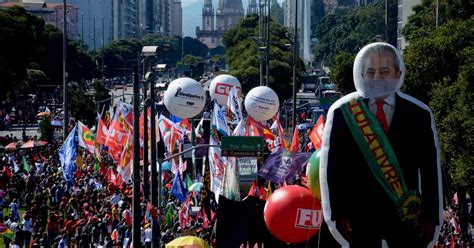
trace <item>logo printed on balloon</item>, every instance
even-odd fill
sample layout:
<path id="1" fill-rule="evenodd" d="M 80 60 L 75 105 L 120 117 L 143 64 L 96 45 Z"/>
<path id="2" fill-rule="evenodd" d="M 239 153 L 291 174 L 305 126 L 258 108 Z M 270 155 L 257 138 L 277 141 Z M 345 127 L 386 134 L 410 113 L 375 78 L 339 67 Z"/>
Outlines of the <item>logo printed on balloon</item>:
<path id="1" fill-rule="evenodd" d="M 266 86 L 260 86 L 254 88 L 247 93 L 244 104 L 247 111 L 250 116 L 254 119 L 258 121 L 265 121 L 270 119 L 275 116 L 279 108 L 279 99 L 277 94 L 270 88 Z"/>
<path id="2" fill-rule="evenodd" d="M 205 94 L 204 90 L 200 84 L 196 81 L 190 78 L 179 78 L 170 83 L 169 87 L 164 94 L 163 100 L 164 104 L 170 113 L 180 118 L 189 118 L 193 117 L 197 115 L 201 112 L 204 107 L 205 103 Z"/>
<path id="3" fill-rule="evenodd" d="M 212 99 L 216 100 L 220 106 L 226 105 L 229 93 L 234 86 L 237 88 L 238 94 L 240 97 L 241 93 L 241 85 L 238 79 L 230 75 L 224 74 L 216 76 L 214 79 L 213 78 L 209 86 L 209 93 Z"/>
<path id="4" fill-rule="evenodd" d="M 323 215 L 321 210 L 317 210 L 307 209 L 298 208 L 297 210 L 297 214 L 295 226 L 296 227 L 307 229 L 319 229 L 321 226 L 323 219 Z"/>
<path id="5" fill-rule="evenodd" d="M 216 84 L 215 88 L 215 92 L 216 94 L 228 96 L 229 94 L 229 93 L 234 85 L 232 84 L 220 83 L 220 82 Z M 238 95 L 241 95 L 241 87 L 236 86 L 238 93 Z"/>

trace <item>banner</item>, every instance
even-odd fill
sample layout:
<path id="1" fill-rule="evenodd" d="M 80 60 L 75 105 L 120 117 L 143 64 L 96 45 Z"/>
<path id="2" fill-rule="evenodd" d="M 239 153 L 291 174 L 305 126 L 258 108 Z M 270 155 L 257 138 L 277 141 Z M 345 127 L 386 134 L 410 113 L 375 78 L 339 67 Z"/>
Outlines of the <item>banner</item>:
<path id="1" fill-rule="evenodd" d="M 95 146 L 94 137 L 92 133 L 89 128 L 82 123 L 83 122 L 78 121 L 78 143 L 80 147 L 86 148 L 86 150 L 92 154 L 94 154 Z"/>
<path id="2" fill-rule="evenodd" d="M 63 176 L 66 182 L 67 181 L 71 186 L 74 182 L 74 173 L 76 169 L 75 163 L 77 150 L 77 139 L 76 134 L 77 124 L 70 133 L 59 150 L 59 157 L 61 165 Z"/>
<path id="3" fill-rule="evenodd" d="M 244 157 L 242 158 L 237 158 L 237 164 L 239 172 L 239 180 L 242 182 L 251 182 L 255 180 L 257 175 L 258 166 L 258 162 L 257 158 L 248 157 Z"/>
<path id="4" fill-rule="evenodd" d="M 132 157 L 133 149 L 133 140 L 131 140 L 132 135 L 128 134 L 127 136 L 125 145 L 120 156 L 120 158 L 118 168 L 118 172 L 122 175 L 122 179 L 126 182 L 127 182 L 131 179 L 132 173 L 132 165 L 133 161 Z"/>
<path id="5" fill-rule="evenodd" d="M 210 171 L 211 181 L 210 190 L 215 193 L 217 201 L 219 195 L 223 194 L 224 182 L 225 171 L 226 163 L 226 158 L 221 156 L 221 149 L 218 147 L 210 147 L 208 156 L 209 160 Z M 210 138 L 210 145 L 217 145 L 217 143 L 212 135 Z"/>
<path id="6" fill-rule="evenodd" d="M 269 155 L 263 166 L 260 170 L 258 174 L 260 176 L 275 183 L 292 182 L 297 174 L 300 173 L 311 155 L 311 153 L 294 153 L 288 152 L 280 148 L 275 152 Z"/>
<path id="7" fill-rule="evenodd" d="M 230 200 L 240 201 L 239 177 L 239 174 L 235 157 L 228 157 L 226 163 L 227 161 L 226 170 L 225 168 L 224 188 L 224 192 L 223 196 Z"/>

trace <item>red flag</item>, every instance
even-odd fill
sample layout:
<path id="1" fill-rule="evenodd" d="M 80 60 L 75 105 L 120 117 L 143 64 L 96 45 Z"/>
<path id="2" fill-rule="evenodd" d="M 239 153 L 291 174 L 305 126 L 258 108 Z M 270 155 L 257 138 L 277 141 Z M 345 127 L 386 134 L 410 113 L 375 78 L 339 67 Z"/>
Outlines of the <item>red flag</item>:
<path id="1" fill-rule="evenodd" d="M 258 186 L 258 184 L 256 180 L 254 180 L 251 186 L 249 191 L 248 196 L 253 196 L 262 200 L 266 200 L 266 192 L 263 186 Z"/>
<path id="2" fill-rule="evenodd" d="M 5 176 L 9 178 L 10 177 L 12 176 L 12 173 L 9 168 L 8 165 L 5 165 L 4 168 L 4 172 Z"/>
<path id="3" fill-rule="evenodd" d="M 317 150 L 321 148 L 322 144 L 322 139 L 324 128 L 324 118 L 321 114 L 318 120 L 315 125 L 311 131 L 309 135 L 309 137 L 313 144 L 315 149 Z"/>
<path id="4" fill-rule="evenodd" d="M 249 116 L 246 123 L 246 135 L 249 136 L 262 136 L 264 127 L 258 122 L 253 119 L 253 118 Z"/>
<path id="5" fill-rule="evenodd" d="M 188 119 L 184 118 L 183 120 L 182 118 L 179 124 L 179 126 L 180 126 L 186 130 L 190 132 L 191 130 L 191 125 Z"/>
<path id="6" fill-rule="evenodd" d="M 108 129 L 104 122 L 100 117 L 99 119 L 99 123 L 97 128 L 96 141 L 97 143 L 105 145 L 106 143 L 108 133 Z"/>
<path id="7" fill-rule="evenodd" d="M 294 134 L 292 139 L 292 143 L 290 148 L 290 152 L 299 152 L 300 145 L 299 142 L 299 132 L 298 128 L 295 128 Z"/>

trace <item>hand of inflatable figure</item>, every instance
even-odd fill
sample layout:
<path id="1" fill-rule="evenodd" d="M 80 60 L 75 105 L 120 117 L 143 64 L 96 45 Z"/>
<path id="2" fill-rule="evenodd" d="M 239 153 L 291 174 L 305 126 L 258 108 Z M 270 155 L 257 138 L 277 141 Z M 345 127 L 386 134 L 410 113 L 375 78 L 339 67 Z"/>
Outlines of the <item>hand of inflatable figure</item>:
<path id="1" fill-rule="evenodd" d="M 336 225 L 337 229 L 341 232 L 341 235 L 349 242 L 353 241 L 352 240 L 352 226 L 349 220 L 345 218 L 340 218 L 340 219 L 336 221 Z"/>
<path id="2" fill-rule="evenodd" d="M 433 240 L 435 231 L 435 225 L 430 223 L 427 223 L 423 224 L 420 236 L 422 237 L 423 241 L 423 246 L 426 247 L 428 246 L 429 242 L 431 242 Z"/>

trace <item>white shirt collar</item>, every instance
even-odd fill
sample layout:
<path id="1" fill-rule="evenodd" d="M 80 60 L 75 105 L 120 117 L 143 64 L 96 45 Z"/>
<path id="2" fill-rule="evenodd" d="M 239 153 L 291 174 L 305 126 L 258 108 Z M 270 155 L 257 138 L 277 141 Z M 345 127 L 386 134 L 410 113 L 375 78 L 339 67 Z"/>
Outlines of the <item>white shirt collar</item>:
<path id="1" fill-rule="evenodd" d="M 392 107 L 395 106 L 395 102 L 396 98 L 395 97 L 395 93 L 394 93 L 392 94 L 391 94 L 387 97 L 384 99 L 384 104 L 386 104 L 392 106 Z M 369 99 L 369 105 L 375 104 L 376 100 L 374 99 Z"/>

